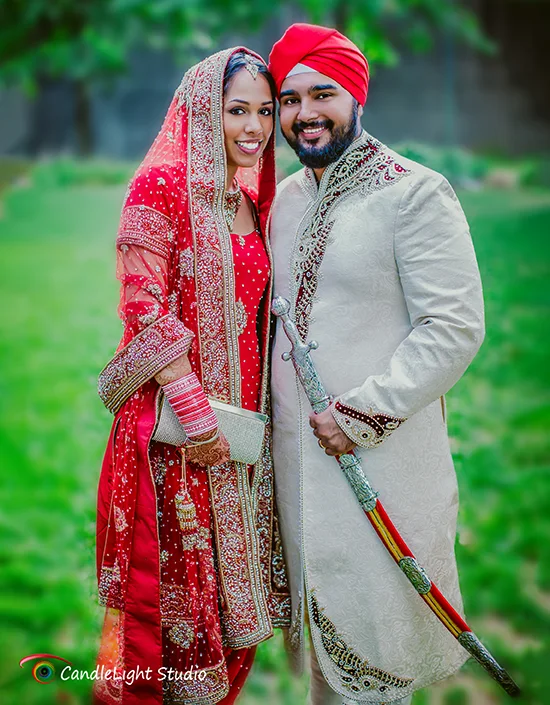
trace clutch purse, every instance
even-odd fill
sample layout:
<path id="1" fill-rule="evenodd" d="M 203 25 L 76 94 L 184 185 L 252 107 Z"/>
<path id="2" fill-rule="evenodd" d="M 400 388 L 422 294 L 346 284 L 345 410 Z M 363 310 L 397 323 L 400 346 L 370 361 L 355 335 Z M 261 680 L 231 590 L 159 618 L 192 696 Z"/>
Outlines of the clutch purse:
<path id="1" fill-rule="evenodd" d="M 217 417 L 220 432 L 224 435 L 230 446 L 230 457 L 232 461 L 253 465 L 258 462 L 263 446 L 266 425 L 268 420 L 267 415 L 236 407 L 216 400 L 208 399 Z M 183 427 L 167 399 L 161 393 L 158 400 L 157 423 L 151 440 L 177 446 L 183 446 L 187 440 L 187 436 Z"/>

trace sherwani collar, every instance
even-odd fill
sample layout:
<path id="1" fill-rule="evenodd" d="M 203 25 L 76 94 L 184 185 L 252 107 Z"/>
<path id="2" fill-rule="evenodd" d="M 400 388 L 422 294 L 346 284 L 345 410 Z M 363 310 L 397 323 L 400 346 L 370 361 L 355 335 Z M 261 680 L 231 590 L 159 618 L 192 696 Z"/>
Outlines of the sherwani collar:
<path id="1" fill-rule="evenodd" d="M 327 185 L 331 179 L 331 176 L 334 172 L 342 163 L 348 159 L 350 155 L 370 141 L 376 141 L 363 129 L 361 134 L 349 145 L 339 159 L 328 165 L 319 181 L 317 181 L 313 168 L 307 167 L 304 168 L 303 181 L 303 185 L 309 196 L 314 200 L 319 194 L 324 192 Z"/>

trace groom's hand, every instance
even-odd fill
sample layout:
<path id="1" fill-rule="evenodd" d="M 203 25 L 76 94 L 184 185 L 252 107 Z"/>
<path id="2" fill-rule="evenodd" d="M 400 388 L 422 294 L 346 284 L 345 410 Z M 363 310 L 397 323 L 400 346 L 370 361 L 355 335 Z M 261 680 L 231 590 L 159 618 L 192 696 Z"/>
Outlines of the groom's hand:
<path id="1" fill-rule="evenodd" d="M 342 455 L 349 452 L 356 447 L 355 443 L 349 439 L 336 423 L 330 408 L 318 414 L 312 413 L 309 418 L 309 423 L 313 430 L 313 434 L 317 437 L 319 444 L 324 450 L 327 455 L 332 456 Z"/>

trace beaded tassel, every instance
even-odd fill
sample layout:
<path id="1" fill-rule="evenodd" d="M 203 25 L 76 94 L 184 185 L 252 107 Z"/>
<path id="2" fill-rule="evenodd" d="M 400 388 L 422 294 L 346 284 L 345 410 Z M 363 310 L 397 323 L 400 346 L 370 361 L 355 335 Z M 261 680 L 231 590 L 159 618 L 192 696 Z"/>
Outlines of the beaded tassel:
<path id="1" fill-rule="evenodd" d="M 197 542 L 199 526 L 196 511 L 195 505 L 187 489 L 185 478 L 185 453 L 182 449 L 182 475 L 180 483 L 180 487 L 174 499 L 177 519 L 181 530 L 182 544 L 184 550 L 190 550 L 196 546 Z"/>
<path id="2" fill-rule="evenodd" d="M 198 524 L 195 506 L 188 492 L 184 482 L 182 481 L 181 486 L 175 497 L 176 511 L 178 521 L 183 534 L 187 534 L 195 532 L 198 530 Z"/>

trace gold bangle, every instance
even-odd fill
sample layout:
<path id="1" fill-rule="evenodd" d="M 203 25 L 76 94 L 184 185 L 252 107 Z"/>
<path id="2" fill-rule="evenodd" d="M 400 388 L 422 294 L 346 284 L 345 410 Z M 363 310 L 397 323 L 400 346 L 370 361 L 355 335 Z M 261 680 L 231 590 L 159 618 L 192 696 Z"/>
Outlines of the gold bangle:
<path id="1" fill-rule="evenodd" d="M 185 444 L 185 447 L 196 447 L 208 444 L 218 439 L 220 434 L 219 433 L 219 427 L 213 436 L 205 440 L 201 441 L 193 441 L 188 438 Z"/>

